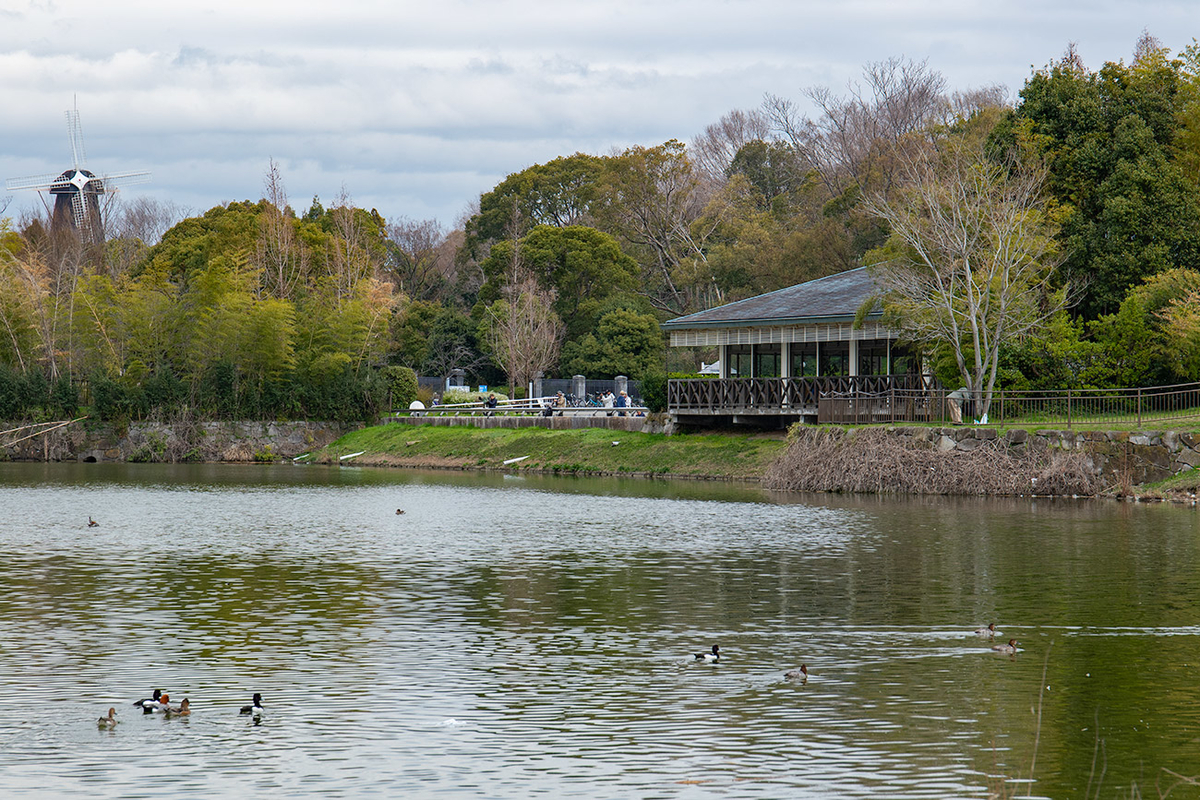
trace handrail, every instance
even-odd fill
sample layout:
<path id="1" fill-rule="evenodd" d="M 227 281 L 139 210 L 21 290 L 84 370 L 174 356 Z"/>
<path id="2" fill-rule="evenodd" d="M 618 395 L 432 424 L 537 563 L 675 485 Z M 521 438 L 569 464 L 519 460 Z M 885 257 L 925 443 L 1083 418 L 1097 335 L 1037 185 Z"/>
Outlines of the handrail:
<path id="1" fill-rule="evenodd" d="M 894 376 L 704 379 L 671 379 L 668 383 L 668 411 L 675 414 L 710 415 L 779 415 L 795 417 L 817 417 L 817 421 L 866 422 L 911 421 L 948 422 L 954 405 L 961 407 L 963 422 L 973 422 L 977 414 L 974 402 L 952 403 L 948 394 L 931 376 Z M 1071 428 L 1114 424 L 1142 426 L 1146 423 L 1200 418 L 1200 382 L 1164 386 L 1081 390 L 1073 389 L 1030 391 L 998 390 L 993 393 L 986 421 L 995 424 L 1016 424 Z"/>

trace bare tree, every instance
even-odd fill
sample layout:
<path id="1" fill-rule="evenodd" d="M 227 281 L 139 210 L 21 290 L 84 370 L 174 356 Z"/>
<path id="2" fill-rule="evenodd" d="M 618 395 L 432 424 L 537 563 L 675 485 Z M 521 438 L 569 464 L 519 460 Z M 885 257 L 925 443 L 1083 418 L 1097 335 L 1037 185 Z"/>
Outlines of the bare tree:
<path id="1" fill-rule="evenodd" d="M 766 140 L 770 134 L 770 122 L 766 114 L 759 110 L 746 110 L 735 109 L 722 116 L 718 122 L 709 125 L 691 143 L 690 152 L 696 170 L 707 181 L 714 185 L 723 184 L 729 167 L 739 150 L 750 141 Z"/>
<path id="2" fill-rule="evenodd" d="M 769 94 L 764 101 L 764 112 L 777 132 L 791 144 L 812 169 L 816 170 L 832 196 L 840 196 L 849 186 L 856 185 L 865 193 L 880 190 L 887 192 L 895 185 L 898 166 L 892 153 L 914 133 L 927 129 L 939 116 L 946 103 L 946 81 L 939 72 L 929 69 L 927 62 L 894 57 L 868 65 L 864 69 L 865 88 L 860 84 L 851 84 L 849 96 L 837 96 L 827 87 L 812 87 L 804 92 L 821 112 L 815 120 L 801 114 L 797 104 Z"/>
<path id="3" fill-rule="evenodd" d="M 452 281 L 454 274 L 454 252 L 445 246 L 449 235 L 436 219 L 416 220 L 403 217 L 389 223 L 386 232 L 389 243 L 393 246 L 391 256 L 393 277 L 396 288 L 414 299 L 426 299 L 436 294 L 441 286 Z"/>
<path id="4" fill-rule="evenodd" d="M 980 415 L 988 413 L 994 387 L 1001 345 L 1034 333 L 1066 304 L 1066 292 L 1052 288 L 1051 277 L 1061 259 L 1055 240 L 1057 226 L 1042 194 L 1046 171 L 1010 160 L 999 162 L 987 158 L 983 137 L 961 138 L 921 149 L 900 164 L 905 187 L 889 196 L 878 190 L 865 198 L 866 209 L 886 221 L 893 232 L 887 249 L 895 255 L 872 266 L 871 275 L 883 298 L 885 312 L 897 320 L 911 341 L 947 346 L 952 350 L 965 385 L 979 403 Z"/>
<path id="5" fill-rule="evenodd" d="M 306 250 L 298 245 L 285 187 L 278 163 L 271 158 L 264 179 L 264 198 L 267 202 L 260 223 L 260 231 L 256 246 L 257 265 L 262 269 L 262 284 L 267 293 L 281 299 L 289 299 L 307 270 Z"/>
<path id="6" fill-rule="evenodd" d="M 334 233 L 330 256 L 330 272 L 334 279 L 337 296 L 342 299 L 349 297 L 361 280 L 373 276 L 375 265 L 372 261 L 362 222 L 347 189 L 343 186 L 329 211 L 334 224 Z"/>
<path id="7" fill-rule="evenodd" d="M 134 266 L 144 258 L 149 248 L 158 243 L 168 230 L 187 216 L 188 210 L 170 201 L 163 201 L 143 195 L 126 201 L 121 194 L 111 193 L 105 196 L 112 200 L 106 207 L 105 224 L 107 273 L 113 277 L 127 275 Z"/>
<path id="8" fill-rule="evenodd" d="M 565 332 L 563 322 L 553 310 L 553 293 L 539 288 L 535 278 L 525 272 L 503 289 L 504 298 L 489 306 L 487 337 L 493 360 L 507 373 L 513 391 L 528 384 L 540 372 L 544 372 L 556 363 Z"/>

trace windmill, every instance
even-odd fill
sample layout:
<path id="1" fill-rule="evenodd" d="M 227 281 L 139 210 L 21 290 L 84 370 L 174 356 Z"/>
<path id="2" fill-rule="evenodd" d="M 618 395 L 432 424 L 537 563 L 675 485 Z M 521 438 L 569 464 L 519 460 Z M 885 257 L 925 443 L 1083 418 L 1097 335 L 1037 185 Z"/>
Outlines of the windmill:
<path id="1" fill-rule="evenodd" d="M 103 243 L 103 229 L 101 217 L 101 195 L 116 193 L 118 186 L 147 182 L 150 178 L 149 171 L 134 171 L 97 176 L 86 168 L 86 158 L 78 108 L 65 111 L 74 166 L 56 176 L 52 174 L 6 180 L 6 190 L 25 190 L 48 191 L 55 200 L 52 215 L 52 228 L 68 226 L 76 230 L 84 241 L 96 244 Z"/>

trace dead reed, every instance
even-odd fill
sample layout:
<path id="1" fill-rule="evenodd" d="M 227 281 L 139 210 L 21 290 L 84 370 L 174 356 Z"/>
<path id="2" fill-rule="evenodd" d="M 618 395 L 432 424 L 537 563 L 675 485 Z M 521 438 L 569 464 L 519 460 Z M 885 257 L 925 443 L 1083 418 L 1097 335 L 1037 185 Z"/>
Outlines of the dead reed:
<path id="1" fill-rule="evenodd" d="M 768 470 L 763 482 L 768 488 L 795 491 L 967 495 L 1094 495 L 1101 489 L 1083 453 L 1026 447 L 1013 447 L 1001 439 L 979 441 L 975 449 L 940 451 L 929 443 L 893 434 L 884 429 L 868 428 L 845 430 L 837 428 L 796 426 L 791 433 L 789 447 Z"/>

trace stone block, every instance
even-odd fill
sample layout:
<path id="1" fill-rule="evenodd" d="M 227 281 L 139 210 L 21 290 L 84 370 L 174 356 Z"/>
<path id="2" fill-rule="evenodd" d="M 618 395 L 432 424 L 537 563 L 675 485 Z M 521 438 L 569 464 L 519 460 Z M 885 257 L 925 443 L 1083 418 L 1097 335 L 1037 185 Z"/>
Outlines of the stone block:
<path id="1" fill-rule="evenodd" d="M 1025 429 L 1014 429 L 1007 431 L 1004 438 L 1010 445 L 1023 444 L 1029 439 L 1029 432 Z"/>

